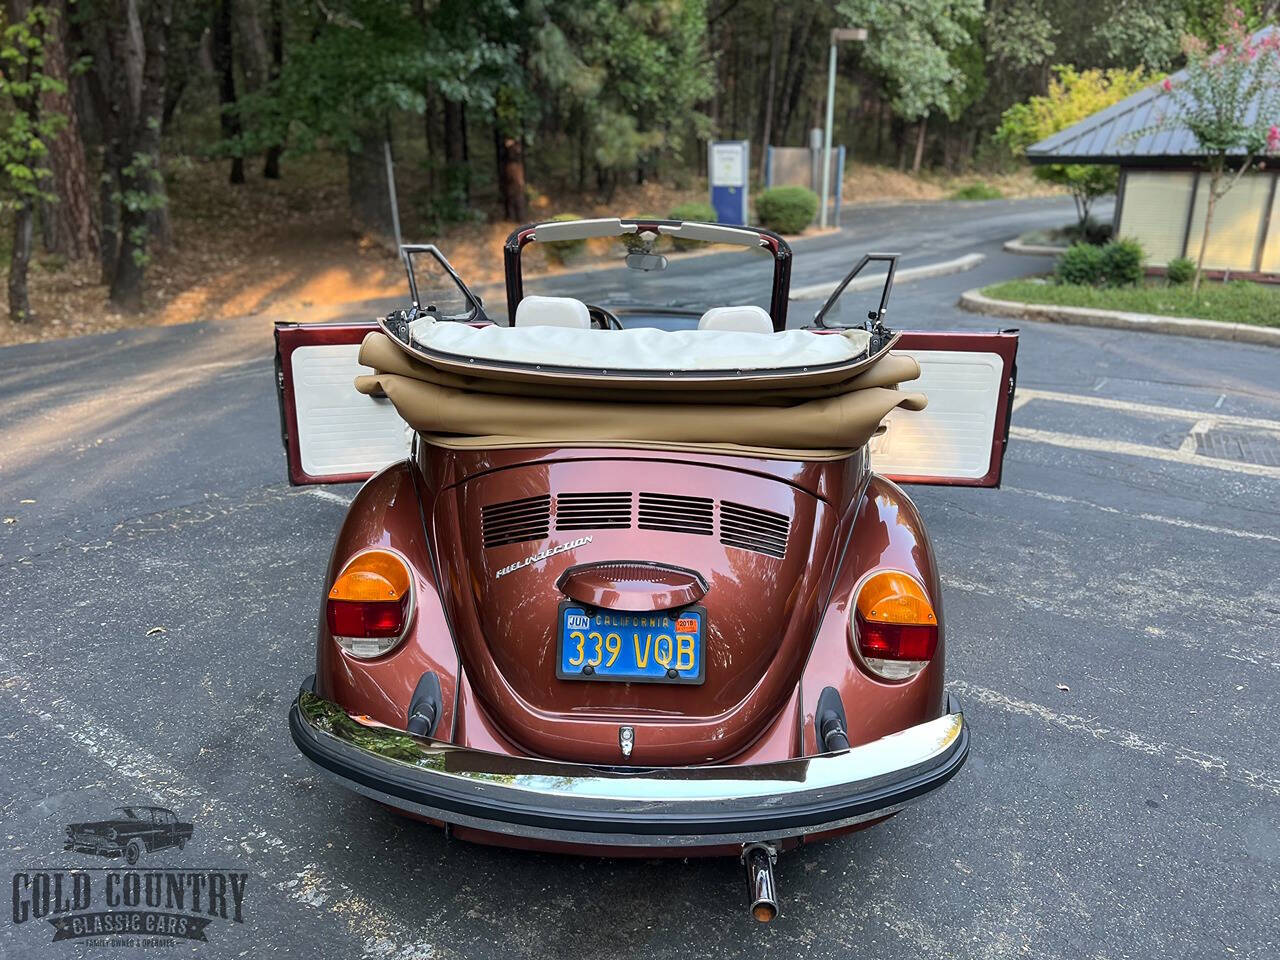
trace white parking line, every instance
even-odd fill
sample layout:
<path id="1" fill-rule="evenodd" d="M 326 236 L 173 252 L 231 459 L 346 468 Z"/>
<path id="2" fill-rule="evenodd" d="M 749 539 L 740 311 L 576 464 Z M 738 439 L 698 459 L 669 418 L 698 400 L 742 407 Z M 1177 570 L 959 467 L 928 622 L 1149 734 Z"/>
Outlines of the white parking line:
<path id="1" fill-rule="evenodd" d="M 1271 541 L 1280 543 L 1280 536 L 1252 531 L 1223 527 L 1145 512 L 1133 513 L 1079 498 L 1010 486 L 1003 486 L 1005 491 L 1058 503 L 1082 505 L 1108 514 L 1128 516 L 1143 520 L 1172 526 L 1247 539 Z"/>
<path id="2" fill-rule="evenodd" d="M 307 493 L 318 498 L 345 505 L 350 505 L 353 498 L 343 496 L 328 490 L 311 487 L 307 491 Z"/>
<path id="3" fill-rule="evenodd" d="M 1215 425 L 1226 425 L 1280 432 L 1280 420 L 1275 420 L 1216 413 L 1096 396 L 1081 395 L 1021 387 L 1017 387 L 1015 398 L 1023 398 L 1027 401 L 1038 399 L 1150 415 L 1163 418 L 1196 421 L 1206 420 Z"/>
<path id="4" fill-rule="evenodd" d="M 1248 475 L 1280 479 L 1280 467 L 1233 461 L 1190 453 L 1181 448 L 1177 450 L 1122 441 L 1015 426 L 1010 428 L 1010 435 L 1020 440 L 1092 452 L 1126 455 L 1203 467 Z"/>
<path id="5" fill-rule="evenodd" d="M 1172 761 L 1176 765 L 1191 765 L 1219 778 L 1250 787 L 1273 796 L 1280 796 L 1280 781 L 1264 772 L 1242 767 L 1225 758 L 1144 737 L 1134 732 L 1098 724 L 1095 718 L 1086 718 L 1070 714 L 1059 713 L 1043 705 L 1010 697 L 997 691 L 953 678 L 947 686 L 966 699 L 1012 713 L 1037 719 L 1054 726 L 1139 753 Z"/>

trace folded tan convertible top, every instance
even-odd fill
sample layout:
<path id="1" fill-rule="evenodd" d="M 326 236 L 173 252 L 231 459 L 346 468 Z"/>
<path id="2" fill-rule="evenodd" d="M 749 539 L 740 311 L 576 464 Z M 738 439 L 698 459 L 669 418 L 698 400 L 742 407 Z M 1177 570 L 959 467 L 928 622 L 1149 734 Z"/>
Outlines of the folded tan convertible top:
<path id="1" fill-rule="evenodd" d="M 549 446 L 624 446 L 657 447 L 793 459 L 832 459 L 847 456 L 866 443 L 887 413 L 894 408 L 924 409 L 924 395 L 900 392 L 897 385 L 920 376 L 915 359 L 887 351 L 822 370 L 724 372 L 709 376 L 634 376 L 459 363 L 457 358 L 430 357 L 382 333 L 369 333 L 361 347 L 358 361 L 376 372 L 356 379 L 356 388 L 364 394 L 386 393 L 408 424 L 438 445 L 462 448 Z M 592 336 L 609 337 L 610 331 L 593 331 Z"/>

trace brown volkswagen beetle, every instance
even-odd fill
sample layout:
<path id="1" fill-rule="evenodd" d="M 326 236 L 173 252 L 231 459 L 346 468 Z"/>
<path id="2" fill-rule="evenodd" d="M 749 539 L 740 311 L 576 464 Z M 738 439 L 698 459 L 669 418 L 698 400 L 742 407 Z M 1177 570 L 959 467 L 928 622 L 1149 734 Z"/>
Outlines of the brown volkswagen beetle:
<path id="1" fill-rule="evenodd" d="M 586 854 L 733 855 L 746 864 L 753 916 L 768 921 L 778 911 L 773 866 L 779 852 L 875 823 L 952 778 L 966 759 L 970 735 L 958 703 L 944 689 L 945 631 L 938 569 L 918 510 L 898 483 L 998 485 L 1014 387 L 1017 334 L 907 333 L 884 326 L 897 255 L 864 255 L 804 329 L 786 329 L 792 249 L 767 230 L 675 221 L 610 218 L 534 224 L 515 231 L 504 246 L 509 325 L 491 322 L 481 302 L 433 246 L 404 247 L 411 302 L 377 322 L 277 325 L 277 376 L 290 477 L 295 484 L 366 480 L 348 508 L 326 573 L 315 668 L 290 710 L 291 737 L 306 757 L 346 787 L 473 841 Z M 541 243 L 584 244 L 616 251 L 619 267 L 536 281 L 552 293 L 593 291 L 586 299 L 526 294 L 522 263 Z M 876 260 L 888 267 L 862 323 L 836 325 L 843 299 L 868 285 L 858 272 Z M 719 304 L 689 304 L 689 290 L 723 298 Z"/>

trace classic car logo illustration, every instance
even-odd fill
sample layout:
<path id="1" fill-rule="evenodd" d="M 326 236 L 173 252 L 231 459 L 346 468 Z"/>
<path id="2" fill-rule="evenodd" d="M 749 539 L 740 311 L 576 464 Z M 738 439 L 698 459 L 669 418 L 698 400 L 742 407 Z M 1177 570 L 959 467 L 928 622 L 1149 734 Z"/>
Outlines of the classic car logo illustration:
<path id="1" fill-rule="evenodd" d="M 207 942 L 206 928 L 217 919 L 242 924 L 248 872 L 168 865 L 154 868 L 138 867 L 143 858 L 167 849 L 182 851 L 193 836 L 194 826 L 167 808 L 147 805 L 116 806 L 107 817 L 66 825 L 63 850 L 124 861 L 119 867 L 42 865 L 15 872 L 12 877 L 12 921 L 16 926 L 43 919 L 55 929 L 52 941 L 76 940 L 90 947 L 172 948 L 179 939 Z"/>
<path id="2" fill-rule="evenodd" d="M 172 811 L 161 807 L 148 806 L 116 807 L 110 820 L 67 824 L 64 849 L 95 854 L 106 857 L 123 856 L 130 866 L 136 865 L 145 853 L 169 847 L 183 849 L 193 834 L 193 824 L 179 822 Z"/>
<path id="3" fill-rule="evenodd" d="M 585 536 L 567 542 L 553 548 L 547 548 L 539 552 L 500 569 L 494 574 L 494 578 L 498 579 L 508 574 L 551 557 L 592 542 L 592 536 Z"/>

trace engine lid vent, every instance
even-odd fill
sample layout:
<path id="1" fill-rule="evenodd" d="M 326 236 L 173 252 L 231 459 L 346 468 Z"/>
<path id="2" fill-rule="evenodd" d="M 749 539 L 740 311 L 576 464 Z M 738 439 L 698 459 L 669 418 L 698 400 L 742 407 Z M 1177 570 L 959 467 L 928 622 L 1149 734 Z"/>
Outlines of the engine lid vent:
<path id="1" fill-rule="evenodd" d="M 639 496 L 639 517 L 638 526 L 642 529 L 661 530 L 711 536 L 713 531 L 713 500 L 706 498 L 641 492 Z"/>
<path id="2" fill-rule="evenodd" d="M 775 512 L 722 500 L 720 507 L 720 543 L 779 558 L 784 557 L 789 531 L 789 518 Z"/>
<path id="3" fill-rule="evenodd" d="M 550 513 L 550 494 L 543 494 L 516 500 L 487 505 L 482 508 L 482 524 L 483 544 L 487 548 L 547 537 L 549 531 Z"/>
<path id="4" fill-rule="evenodd" d="M 556 499 L 556 530 L 629 528 L 632 523 L 632 494 L 627 492 L 560 493 Z"/>

